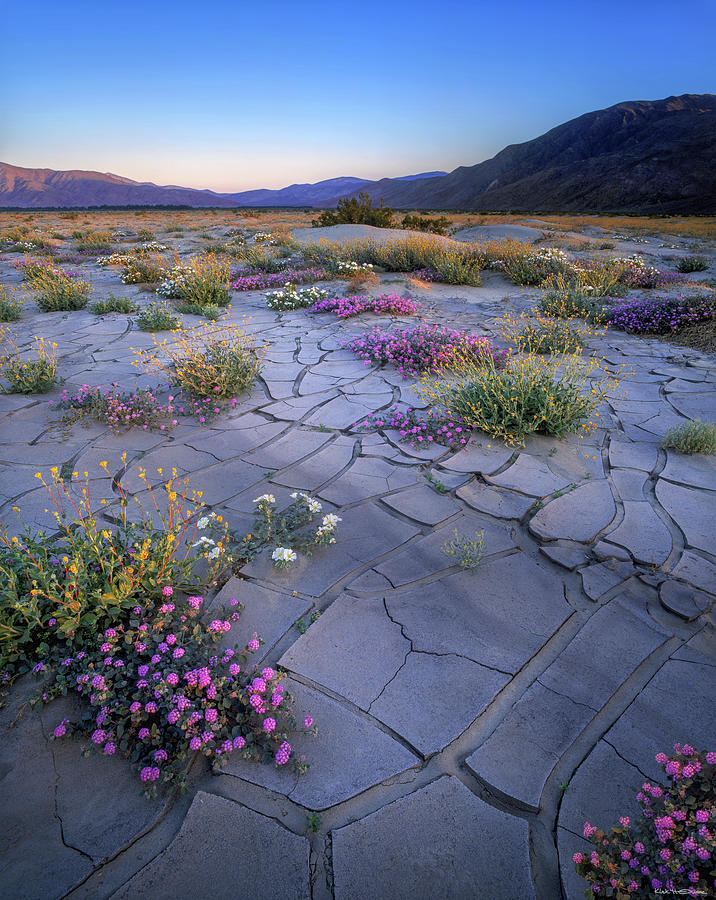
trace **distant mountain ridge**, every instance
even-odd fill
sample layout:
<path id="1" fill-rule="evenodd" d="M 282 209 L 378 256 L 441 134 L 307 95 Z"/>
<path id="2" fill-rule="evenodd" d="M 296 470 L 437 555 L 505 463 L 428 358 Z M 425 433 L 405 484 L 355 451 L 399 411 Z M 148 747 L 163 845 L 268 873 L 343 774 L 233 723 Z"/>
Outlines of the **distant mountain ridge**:
<path id="1" fill-rule="evenodd" d="M 312 184 L 294 184 L 280 190 L 262 189 L 233 193 L 225 193 L 172 186 L 161 186 L 148 182 L 139 182 L 113 174 L 81 170 L 58 171 L 50 169 L 31 169 L 0 163 L 0 207 L 47 207 L 187 205 L 192 207 L 283 206 L 331 206 L 344 196 L 373 185 L 374 181 L 352 177 L 339 177 Z M 429 172 L 395 179 L 400 183 L 446 175 L 444 172 Z"/>
<path id="2" fill-rule="evenodd" d="M 341 199 L 365 191 L 376 200 L 398 209 L 451 209 L 529 212 L 599 212 L 657 214 L 716 214 L 716 94 L 688 94 L 652 101 L 629 101 L 579 116 L 526 143 L 508 146 L 491 159 L 468 167 L 459 167 L 450 173 L 434 172 L 375 181 L 351 177 L 339 177 L 312 184 L 294 184 L 278 190 L 260 189 L 232 194 L 139 182 L 108 173 L 21 168 L 0 162 L 0 207 L 142 206 L 181 205 L 196 207 L 279 206 L 333 207 Z"/>

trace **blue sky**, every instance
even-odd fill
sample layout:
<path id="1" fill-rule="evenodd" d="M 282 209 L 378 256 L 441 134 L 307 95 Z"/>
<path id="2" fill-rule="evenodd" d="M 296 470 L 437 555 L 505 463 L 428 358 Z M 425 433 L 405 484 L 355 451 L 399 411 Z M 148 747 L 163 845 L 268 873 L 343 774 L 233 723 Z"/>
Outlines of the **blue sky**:
<path id="1" fill-rule="evenodd" d="M 493 155 L 507 144 L 528 140 L 577 115 L 624 100 L 661 98 L 673 94 L 716 91 L 713 37 L 716 21 L 715 0 L 650 0 L 578 0 L 395 2 L 300 2 L 193 2 L 154 0 L 116 4 L 40 1 L 21 5 L 0 0 L 3 51 L 0 57 L 0 159 L 21 166 L 107 170 L 139 180 L 224 191 L 271 187 L 344 175 L 378 178 L 473 164 Z"/>

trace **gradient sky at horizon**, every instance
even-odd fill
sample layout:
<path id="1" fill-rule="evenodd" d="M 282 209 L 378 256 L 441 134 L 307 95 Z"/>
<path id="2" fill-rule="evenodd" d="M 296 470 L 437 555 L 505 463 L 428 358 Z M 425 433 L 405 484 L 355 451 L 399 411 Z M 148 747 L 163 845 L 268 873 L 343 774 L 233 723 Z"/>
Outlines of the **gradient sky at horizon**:
<path id="1" fill-rule="evenodd" d="M 526 141 L 578 115 L 622 101 L 716 91 L 713 45 L 716 5 L 712 0 L 627 0 L 526 2 L 365 0 L 357 6 L 332 2 L 177 2 L 129 0 L 121 5 L 41 0 L 24 7 L 1 0 L 0 160 L 20 166 L 108 171 L 138 180 L 225 191 L 282 186 L 344 175 L 377 178 L 476 164 L 509 144 Z"/>

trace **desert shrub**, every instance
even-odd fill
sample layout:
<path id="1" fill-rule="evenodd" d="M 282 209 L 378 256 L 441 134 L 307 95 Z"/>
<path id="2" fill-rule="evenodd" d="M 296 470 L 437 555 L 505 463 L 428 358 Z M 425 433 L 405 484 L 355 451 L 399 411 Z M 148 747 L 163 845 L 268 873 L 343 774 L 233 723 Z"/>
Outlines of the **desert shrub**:
<path id="1" fill-rule="evenodd" d="M 409 329 L 383 332 L 379 326 L 345 344 L 368 364 L 372 362 L 394 365 L 406 377 L 438 372 L 462 365 L 463 360 L 470 360 L 476 365 L 489 364 L 495 369 L 505 363 L 507 352 L 493 348 L 488 338 L 441 326 L 420 324 Z"/>
<path id="2" fill-rule="evenodd" d="M 589 432 L 595 428 L 599 405 L 618 382 L 618 377 L 604 369 L 595 358 L 584 361 L 576 356 L 563 355 L 546 358 L 538 355 L 530 354 L 510 359 L 503 370 L 498 370 L 488 357 L 480 366 L 463 359 L 454 379 L 428 381 L 421 390 L 431 403 L 446 410 L 448 414 L 462 419 L 470 426 L 502 439 L 509 444 L 523 445 L 526 435 L 537 432 L 559 437 L 580 431 Z"/>
<path id="3" fill-rule="evenodd" d="M 595 299 L 591 286 L 565 278 L 561 276 L 549 277 L 544 283 L 545 292 L 538 305 L 539 311 L 550 317 L 567 319 L 576 318 L 581 318 L 598 325 L 604 320 L 603 304 Z"/>
<path id="4" fill-rule="evenodd" d="M 35 293 L 35 300 L 42 312 L 67 311 L 73 311 L 85 308 L 89 302 L 90 294 L 90 285 L 85 281 L 61 270 L 51 266 L 47 266 L 33 275 L 30 282 L 32 289 Z"/>
<path id="5" fill-rule="evenodd" d="M 93 507 L 88 481 L 79 482 L 77 471 L 66 476 L 53 466 L 49 482 L 38 472 L 35 476 L 46 486 L 58 533 L 50 539 L 41 531 L 36 534 L 27 527 L 22 537 L 10 537 L 5 524 L 0 525 L 0 671 L 26 670 L 33 661 L 50 659 L 52 645 L 61 644 L 66 651 L 83 650 L 94 635 L 129 619 L 133 606 L 152 606 L 161 596 L 161 588 L 169 582 L 192 589 L 200 584 L 192 572 L 204 548 L 192 553 L 197 531 L 197 519 L 203 505 L 198 495 L 189 491 L 186 483 L 169 478 L 163 487 L 166 497 L 162 504 L 142 469 L 139 476 L 152 499 L 151 513 L 137 503 L 132 505 L 133 516 L 139 509 L 139 520 L 131 521 L 125 469 L 112 480 L 119 499 L 111 529 L 99 523 L 100 510 Z M 223 562 L 217 558 L 214 571 Z M 106 461 L 99 466 L 107 472 Z"/>
<path id="6" fill-rule="evenodd" d="M 580 351 L 583 346 L 580 334 L 566 323 L 562 321 L 542 317 L 537 324 L 527 323 L 517 337 L 518 346 L 521 352 L 534 353 L 570 353 Z"/>
<path id="7" fill-rule="evenodd" d="M 163 230 L 167 233 L 172 234 L 170 233 L 183 234 L 185 229 L 181 226 L 176 224 L 171 224 L 166 226 L 167 227 Z"/>
<path id="8" fill-rule="evenodd" d="M 704 271 L 708 269 L 708 261 L 703 257 L 695 255 L 691 255 L 689 256 L 684 256 L 677 261 L 676 268 L 679 273 L 688 273 Z"/>
<path id="9" fill-rule="evenodd" d="M 288 311 L 310 307 L 326 299 L 328 293 L 314 286 L 300 289 L 294 284 L 286 284 L 283 289 L 266 292 L 266 304 L 269 309 L 284 311 Z"/>
<path id="10" fill-rule="evenodd" d="M 112 293 L 107 299 L 97 301 L 90 306 L 90 311 L 96 315 L 105 315 L 111 313 L 121 313 L 130 314 L 136 312 L 138 308 L 134 302 L 128 298 L 124 297 L 115 297 Z"/>
<path id="11" fill-rule="evenodd" d="M 155 232 L 150 229 L 146 228 L 141 228 L 136 231 L 136 240 L 142 242 L 151 242 L 156 240 L 156 236 Z"/>
<path id="12" fill-rule="evenodd" d="M 0 322 L 18 321 L 21 318 L 23 303 L 17 296 L 13 288 L 0 285 Z"/>
<path id="13" fill-rule="evenodd" d="M 320 227 L 346 223 L 365 224 L 377 227 L 389 228 L 393 226 L 393 213 L 391 209 L 385 206 L 382 198 L 378 207 L 374 207 L 372 198 L 365 192 L 359 192 L 358 197 L 346 198 L 339 201 L 335 211 L 326 210 L 319 215 L 318 219 L 313 221 L 312 225 Z"/>
<path id="14" fill-rule="evenodd" d="M 136 363 L 147 371 L 157 373 L 169 383 L 177 386 L 191 398 L 227 399 L 248 388 L 253 382 L 261 368 L 261 355 L 254 347 L 250 339 L 239 325 L 204 323 L 181 333 L 170 343 L 166 340 L 162 342 L 155 341 L 152 349 L 134 351 L 137 358 Z"/>
<path id="15" fill-rule="evenodd" d="M 644 333 L 665 334 L 677 331 L 681 328 L 696 323 L 716 319 L 716 299 L 707 295 L 687 298 L 675 297 L 618 300 L 607 313 L 606 322 L 612 326 L 633 333 Z"/>
<path id="16" fill-rule="evenodd" d="M 273 252 L 269 251 L 262 247 L 258 248 L 253 248 L 249 247 L 241 254 L 246 266 L 265 273 L 272 274 L 277 274 L 287 267 L 285 262 Z"/>
<path id="17" fill-rule="evenodd" d="M 498 260 L 492 263 L 491 267 L 502 271 L 517 285 L 540 285 L 549 275 L 570 273 L 573 269 L 573 265 L 564 252 L 554 248 L 542 248 L 526 255 L 510 257 L 504 260 Z"/>
<path id="18" fill-rule="evenodd" d="M 203 307 L 210 306 L 218 306 L 223 307 L 229 304 L 230 298 L 228 285 L 230 273 L 228 263 L 218 260 L 211 254 L 202 259 L 192 259 L 190 265 L 190 272 L 181 279 L 178 286 L 179 292 L 179 299 L 187 303 L 192 303 Z"/>
<path id="19" fill-rule="evenodd" d="M 193 304 L 197 307 L 220 306 L 228 306 L 230 298 L 228 286 L 230 274 L 228 263 L 218 260 L 210 254 L 203 258 L 194 257 L 182 264 L 176 264 L 166 270 L 162 281 L 156 291 L 160 296 L 179 299 L 188 304 Z"/>
<path id="20" fill-rule="evenodd" d="M 171 306 L 165 302 L 152 302 L 142 309 L 135 320 L 139 330 L 155 332 L 160 331 L 173 331 L 178 329 L 181 325 L 181 319 L 175 315 Z"/>
<path id="21" fill-rule="evenodd" d="M 713 887 L 713 858 L 716 851 L 716 835 L 712 826 L 716 812 L 715 791 L 716 753 L 696 750 L 687 744 L 676 743 L 673 757 L 660 752 L 656 756 L 670 782 L 666 786 L 645 781 L 635 797 L 643 812 L 634 823 L 625 815 L 607 833 L 585 821 L 584 836 L 595 846 L 591 853 L 574 853 L 573 860 L 576 870 L 589 886 L 584 895 L 612 897 L 618 900 L 647 900 L 660 893 L 688 895 L 694 897 L 708 894 Z"/>
<path id="22" fill-rule="evenodd" d="M 378 315 L 385 314 L 398 316 L 403 315 L 416 315 L 421 305 L 418 301 L 402 297 L 394 293 L 374 297 L 365 295 L 358 295 L 335 298 L 326 297 L 313 303 L 311 312 L 334 312 L 338 318 L 349 318 L 365 312 L 370 312 Z"/>
<path id="23" fill-rule="evenodd" d="M 122 282 L 126 284 L 134 284 L 147 283 L 152 284 L 161 282 L 163 279 L 168 267 L 166 261 L 160 257 L 155 255 L 148 256 L 138 256 L 127 263 L 121 277 Z"/>
<path id="24" fill-rule="evenodd" d="M 434 233 L 440 235 L 446 235 L 451 226 L 451 221 L 445 216 L 433 217 L 408 214 L 404 216 L 400 226 L 403 229 Z"/>
<path id="25" fill-rule="evenodd" d="M 170 402 L 164 405 L 159 402 L 155 392 L 150 389 L 141 389 L 135 392 L 118 391 L 114 385 L 111 389 L 84 385 L 73 393 L 63 389 L 55 408 L 64 411 L 63 422 L 69 426 L 78 421 L 90 418 L 100 422 L 115 431 L 136 427 L 145 429 L 165 431 L 177 422 L 171 418 L 174 410 Z"/>
<path id="26" fill-rule="evenodd" d="M 357 241 L 346 244 L 342 250 L 351 259 L 356 262 L 376 265 L 389 271 L 410 272 L 417 270 L 434 269 L 439 273 L 439 280 L 454 284 L 467 284 L 476 285 L 480 283 L 480 269 L 483 263 L 482 253 L 478 245 L 447 241 L 434 237 L 419 237 L 415 236 L 388 242 L 381 244 L 371 240 Z"/>
<path id="27" fill-rule="evenodd" d="M 89 252 L 99 252 L 103 250 L 109 250 L 111 246 L 112 236 L 109 231 L 77 231 L 72 232 L 72 237 L 76 242 L 79 250 Z"/>
<path id="28" fill-rule="evenodd" d="M 662 447 L 675 449 L 678 453 L 689 454 L 699 453 L 706 454 L 716 454 L 716 424 L 697 419 L 669 429 L 662 440 Z"/>
<path id="29" fill-rule="evenodd" d="M 19 350 L 15 337 L 7 330 L 0 327 L 0 334 L 2 354 L 0 358 L 0 375 L 6 383 L 1 387 L 4 394 L 16 393 L 31 394 L 48 392 L 57 383 L 57 366 L 58 356 L 56 343 L 46 343 L 44 338 L 35 338 L 28 351 L 35 358 L 29 358 Z"/>

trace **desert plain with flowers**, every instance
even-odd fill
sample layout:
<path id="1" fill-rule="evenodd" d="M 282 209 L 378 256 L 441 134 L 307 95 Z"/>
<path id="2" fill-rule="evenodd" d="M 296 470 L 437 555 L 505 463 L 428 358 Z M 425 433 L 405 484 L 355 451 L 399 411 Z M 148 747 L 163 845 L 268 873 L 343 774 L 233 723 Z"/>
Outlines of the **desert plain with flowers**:
<path id="1" fill-rule="evenodd" d="M 0 404 L 0 650 L 2 682 L 0 784 L 6 840 L 0 848 L 0 897 L 203 897 L 208 876 L 216 897 L 295 898 L 580 898 L 589 884 L 595 896 L 649 896 L 651 891 L 714 891 L 714 602 L 716 594 L 716 378 L 716 220 L 449 214 L 448 234 L 435 235 L 357 225 L 311 226 L 315 212 L 290 210 L 103 210 L 0 214 L 0 306 L 4 342 Z"/>

